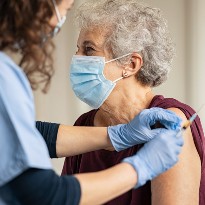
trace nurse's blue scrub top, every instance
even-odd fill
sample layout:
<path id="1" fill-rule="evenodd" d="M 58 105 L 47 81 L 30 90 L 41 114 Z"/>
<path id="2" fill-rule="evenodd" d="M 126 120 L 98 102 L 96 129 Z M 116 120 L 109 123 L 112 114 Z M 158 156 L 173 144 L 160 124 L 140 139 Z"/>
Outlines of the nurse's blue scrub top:
<path id="1" fill-rule="evenodd" d="M 35 116 L 34 101 L 32 91 L 29 83 L 26 76 L 22 70 L 4 53 L 0 51 L 0 188 L 29 168 L 51 169 L 51 164 L 47 148 L 45 143 L 42 137 L 35 127 Z"/>

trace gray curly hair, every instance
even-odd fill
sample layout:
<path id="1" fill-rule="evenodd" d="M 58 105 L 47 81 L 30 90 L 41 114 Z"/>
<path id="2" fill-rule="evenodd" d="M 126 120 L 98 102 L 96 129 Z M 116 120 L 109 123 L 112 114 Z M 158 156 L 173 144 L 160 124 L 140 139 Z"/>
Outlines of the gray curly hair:
<path id="1" fill-rule="evenodd" d="M 76 22 L 80 29 L 89 29 L 97 27 L 103 30 L 107 29 L 109 31 L 107 36 L 106 45 L 113 51 L 113 58 L 121 56 L 128 53 L 137 52 L 143 57 L 143 65 L 135 77 L 144 85 L 147 85 L 153 87 L 160 85 L 166 80 L 169 73 L 175 50 L 167 28 L 167 21 L 162 16 L 159 9 L 150 7 L 143 4 L 136 0 L 90 0 L 80 6 L 76 14 Z M 119 64 L 125 64 L 125 60 L 119 60 Z"/>

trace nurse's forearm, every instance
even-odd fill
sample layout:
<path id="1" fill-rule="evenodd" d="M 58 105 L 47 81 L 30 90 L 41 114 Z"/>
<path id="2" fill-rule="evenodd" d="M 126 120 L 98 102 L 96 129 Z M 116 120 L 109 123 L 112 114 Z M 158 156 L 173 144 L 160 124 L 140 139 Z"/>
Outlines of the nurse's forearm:
<path id="1" fill-rule="evenodd" d="M 75 175 L 79 182 L 81 187 L 81 194 L 80 205 L 88 205 L 93 204 L 91 205 L 103 204 L 108 201 L 128 191 L 134 187 L 137 183 L 137 176 L 136 172 L 130 164 L 125 163 L 121 163 L 113 167 L 103 171 L 92 173 L 81 174 Z"/>
<path id="2" fill-rule="evenodd" d="M 63 157 L 76 155 L 84 153 L 101 149 L 105 149 L 112 146 L 109 138 L 107 134 L 107 128 L 103 127 L 90 127 L 74 126 L 70 126 L 60 125 L 58 131 L 56 145 L 56 153 L 58 157 Z"/>

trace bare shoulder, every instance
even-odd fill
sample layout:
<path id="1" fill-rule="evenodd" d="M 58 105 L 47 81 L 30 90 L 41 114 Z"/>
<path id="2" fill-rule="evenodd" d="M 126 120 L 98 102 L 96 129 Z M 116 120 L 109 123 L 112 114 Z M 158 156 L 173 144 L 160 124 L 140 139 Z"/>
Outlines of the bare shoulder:
<path id="1" fill-rule="evenodd" d="M 201 174 L 201 161 L 195 146 L 190 127 L 183 133 L 184 143 L 185 141 L 181 154 L 180 154 L 178 163 L 172 168 L 163 174 L 156 178 L 151 182 L 152 194 L 152 204 L 155 205 L 182 205 L 180 204 L 187 205 L 199 205 L 199 190 Z M 178 116 L 182 118 L 183 122 L 182 123 L 186 121 L 187 119 L 183 112 L 176 108 L 169 108 L 169 110 L 175 112 Z"/>

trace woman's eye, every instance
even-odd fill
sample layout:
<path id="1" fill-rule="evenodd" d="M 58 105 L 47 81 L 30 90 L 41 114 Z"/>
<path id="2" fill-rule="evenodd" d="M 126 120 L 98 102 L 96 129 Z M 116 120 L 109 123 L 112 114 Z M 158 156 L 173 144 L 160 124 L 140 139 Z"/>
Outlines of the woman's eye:
<path id="1" fill-rule="evenodd" d="M 85 47 L 85 54 L 88 55 L 92 55 L 92 53 L 96 50 L 94 48 L 90 47 Z"/>

